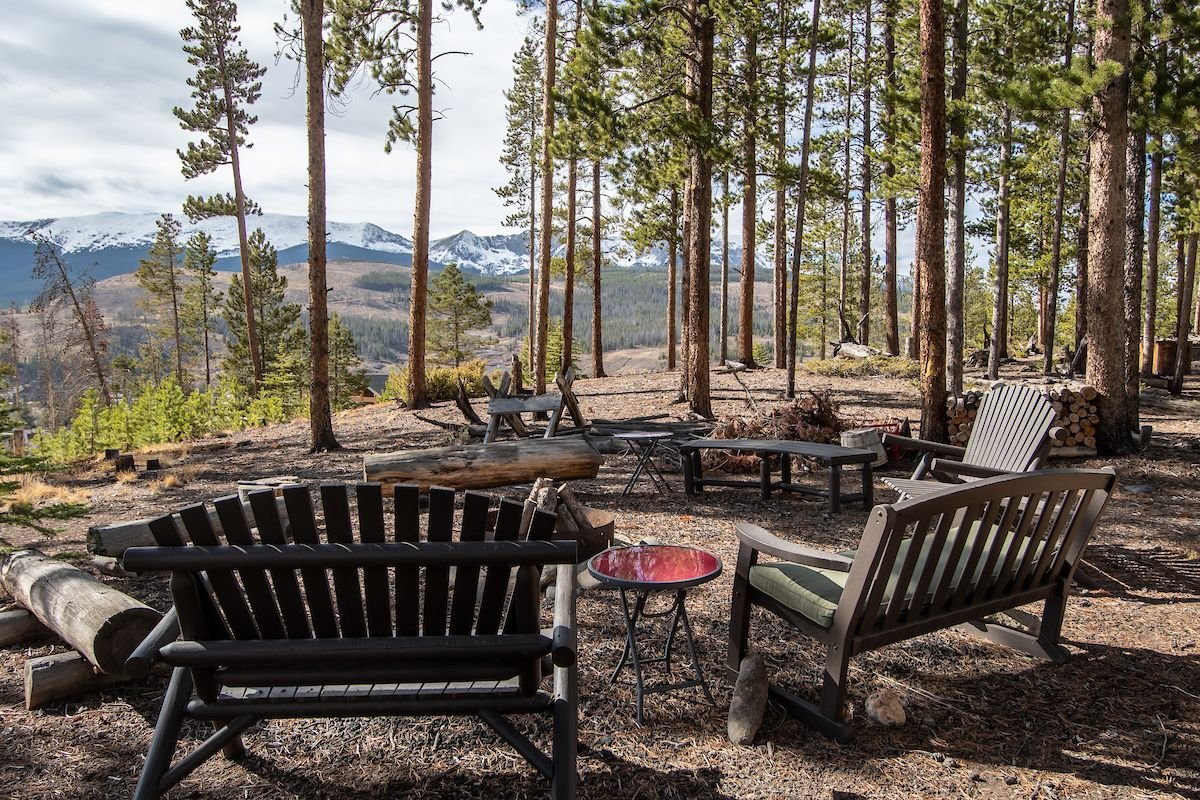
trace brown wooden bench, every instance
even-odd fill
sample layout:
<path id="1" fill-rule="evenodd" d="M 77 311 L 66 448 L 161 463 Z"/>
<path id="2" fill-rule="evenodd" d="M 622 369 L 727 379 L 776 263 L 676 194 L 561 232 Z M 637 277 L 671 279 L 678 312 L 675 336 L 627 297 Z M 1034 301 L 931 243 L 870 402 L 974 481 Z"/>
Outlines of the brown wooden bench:
<path id="1" fill-rule="evenodd" d="M 1113 469 L 1090 470 L 1045 471 L 984 479 L 909 501 L 874 508 L 857 548 L 839 553 L 827 553 L 783 540 L 752 524 L 737 524 L 736 533 L 741 542 L 734 579 L 727 670 L 735 677 L 750 642 L 751 609 L 756 605 L 773 613 L 826 646 L 824 678 L 819 704 L 772 684 L 770 693 L 796 715 L 825 734 L 843 740 L 853 733 L 842 713 L 849 662 L 853 656 L 953 625 L 1059 664 L 1069 656 L 1059 637 L 1072 578 L 1116 480 Z M 983 619 L 1000 612 L 1025 620 L 1027 630 Z M 1035 602 L 1045 603 L 1040 619 L 1013 609 Z M 759 561 L 763 553 L 780 561 Z"/>
<path id="2" fill-rule="evenodd" d="M 521 414 L 550 413 L 550 418 L 542 438 L 550 438 L 556 435 L 564 413 L 570 415 L 577 429 L 582 431 L 586 426 L 586 421 L 572 388 L 576 375 L 574 368 L 569 368 L 565 374 L 559 373 L 554 379 L 559 391 L 538 395 L 513 395 L 509 393 L 513 378 L 508 372 L 504 373 L 499 387 L 494 386 L 485 374 L 482 381 L 485 392 L 489 397 L 488 411 L 489 420 L 484 439 L 485 443 L 495 442 L 504 424 L 520 437 L 530 436 L 530 429 L 521 418 Z"/>
<path id="3" fill-rule="evenodd" d="M 877 455 L 868 450 L 821 443 L 781 440 L 724 439 L 700 439 L 683 443 L 679 447 L 683 464 L 685 491 L 688 495 L 698 494 L 706 486 L 758 486 L 765 500 L 775 489 L 824 497 L 828 498 L 831 513 L 839 511 L 841 500 L 861 499 L 865 510 L 873 506 L 872 462 Z M 704 450 L 731 450 L 756 453 L 760 458 L 760 473 L 757 480 L 704 477 L 701 457 Z M 827 469 L 827 487 L 823 489 L 793 482 L 791 461 L 793 457 L 813 459 L 822 463 Z M 854 494 L 844 494 L 841 489 L 841 467 L 859 465 L 861 473 L 861 492 Z M 772 480 L 770 455 L 780 455 L 781 476 L 778 481 Z"/>
<path id="4" fill-rule="evenodd" d="M 500 504 L 493 532 L 488 530 L 489 498 L 476 492 L 464 495 L 461 534 L 454 533 L 455 493 L 433 488 L 423 538 L 417 486 L 396 487 L 394 541 L 385 536 L 384 496 L 378 484 L 320 486 L 323 525 L 318 524 L 308 488 L 294 485 L 283 489 L 292 534 L 285 537 L 271 490 L 250 494 L 258 535 L 252 534 L 236 495 L 214 501 L 225 535 L 217 536 L 203 503 L 179 511 L 192 544 L 185 544 L 168 514 L 149 523 L 160 546 L 128 549 L 123 564 L 132 571 L 170 571 L 174 610 L 126 662 L 131 675 L 146 675 L 155 661 L 174 668 L 134 798 L 158 798 L 216 752 L 241 754 L 241 733 L 260 719 L 389 715 L 476 715 L 550 780 L 552 798 L 575 796 L 577 703 L 574 603 L 576 542 L 550 541 L 555 515 L 537 511 L 530 522 L 528 539 L 519 539 L 524 506 L 507 499 Z M 545 714 L 553 721 L 552 754 L 545 754 L 506 718 L 508 714 Z M 218 731 L 173 766 L 171 762 L 185 717 L 219 723 Z M 541 566 L 559 564 L 553 627 L 543 630 L 539 588 Z M 544 673 L 552 673 L 553 686 L 543 686 Z"/>

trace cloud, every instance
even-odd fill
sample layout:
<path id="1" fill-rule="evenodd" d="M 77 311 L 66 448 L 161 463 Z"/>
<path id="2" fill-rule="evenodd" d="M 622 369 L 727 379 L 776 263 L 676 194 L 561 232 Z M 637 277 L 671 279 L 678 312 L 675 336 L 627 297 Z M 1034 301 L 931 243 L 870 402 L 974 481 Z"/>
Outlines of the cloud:
<path id="1" fill-rule="evenodd" d="M 69 179 L 56 174 L 40 174 L 25 184 L 27 192 L 61 197 L 86 194 L 90 191 L 91 184 L 87 181 Z"/>

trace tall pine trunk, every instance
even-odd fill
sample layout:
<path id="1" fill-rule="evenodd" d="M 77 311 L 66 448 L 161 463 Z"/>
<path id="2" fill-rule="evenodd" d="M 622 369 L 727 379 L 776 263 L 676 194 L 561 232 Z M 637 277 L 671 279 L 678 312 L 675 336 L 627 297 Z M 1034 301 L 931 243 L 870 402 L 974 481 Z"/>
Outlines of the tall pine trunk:
<path id="1" fill-rule="evenodd" d="M 862 237 L 862 272 L 860 278 L 858 336 L 861 344 L 869 344 L 870 321 L 871 265 L 872 258 L 871 237 L 871 160 L 870 156 L 871 138 L 871 73 L 872 23 L 872 0 L 867 0 L 865 4 L 863 83 L 863 109 L 862 130 L 863 144 L 861 201 Z"/>
<path id="2" fill-rule="evenodd" d="M 529 175 L 529 189 L 530 193 L 529 208 L 529 280 L 527 307 L 528 320 L 527 318 L 529 350 L 525 368 L 532 372 L 536 369 L 537 359 L 537 287 L 536 278 L 537 274 L 538 240 L 537 188 L 538 176 L 536 167 L 532 162 L 532 153 Z M 530 142 L 536 140 L 536 115 L 530 112 Z"/>
<path id="3" fill-rule="evenodd" d="M 1158 269 L 1161 214 L 1162 134 L 1155 133 L 1150 160 L 1149 189 L 1149 204 L 1146 235 L 1147 255 L 1145 279 L 1145 303 L 1143 320 L 1141 356 L 1141 375 L 1149 378 L 1153 373 L 1153 361 L 1156 332 L 1158 293 Z"/>
<path id="4" fill-rule="evenodd" d="M 1002 133 L 998 195 L 998 208 L 996 228 L 996 278 L 992 319 L 992 339 L 988 362 L 988 377 L 993 380 L 997 379 L 1000 360 L 1009 356 L 1007 343 L 1009 288 L 1009 272 L 1010 192 L 1013 135 L 1012 110 L 1006 101 L 1002 113 Z"/>
<path id="5" fill-rule="evenodd" d="M 1183 377 L 1188 367 L 1188 349 L 1181 344 L 1187 342 L 1192 329 L 1190 316 L 1188 312 L 1192 304 L 1197 262 L 1197 254 L 1198 234 L 1194 232 L 1186 236 L 1186 256 L 1180 265 L 1178 273 L 1180 277 L 1178 295 L 1178 306 L 1180 310 L 1177 325 L 1177 340 L 1181 345 L 1177 349 L 1173 379 L 1169 390 L 1174 396 L 1182 394 Z M 1180 239 L 1181 245 L 1183 240 L 1181 235 Z M 1184 252 L 1181 246 L 1180 253 Z"/>
<path id="6" fill-rule="evenodd" d="M 968 73 L 968 33 L 969 5 L 967 0 L 958 0 L 954 13 L 953 46 L 953 76 L 951 98 L 955 105 L 949 119 L 951 146 L 952 170 L 950 181 L 950 211 L 949 262 L 946 299 L 947 335 L 947 389 L 956 396 L 963 392 L 963 358 L 965 347 L 964 293 L 966 260 L 966 211 L 967 111 L 963 106 L 966 97 Z"/>
<path id="7" fill-rule="evenodd" d="M 1140 373 L 1139 366 L 1141 334 L 1142 286 L 1144 268 L 1146 171 L 1145 164 L 1147 132 L 1143 129 L 1130 132 L 1127 149 L 1126 204 L 1125 214 L 1126 240 L 1124 257 L 1123 306 L 1125 321 L 1125 340 L 1123 349 L 1125 365 L 1126 399 L 1126 427 L 1131 432 L 1140 428 L 1139 411 Z"/>
<path id="8" fill-rule="evenodd" d="M 712 418 L 709 360 L 710 352 L 710 276 L 709 271 L 712 207 L 711 159 L 709 151 L 713 118 L 713 83 L 715 18 L 709 5 L 698 0 L 688 0 L 693 56 L 689 61 L 690 84 L 686 93 L 690 113 L 698 127 L 701 135 L 690 143 L 690 199 L 689 208 L 690 234 L 687 241 L 689 282 L 688 290 L 689 322 L 688 399 L 690 411 L 704 418 Z"/>
<path id="9" fill-rule="evenodd" d="M 920 340 L 921 438 L 944 442 L 946 435 L 945 343 L 946 339 L 944 234 L 944 204 L 946 127 L 945 122 L 945 20 L 942 0 L 919 0 L 921 99 L 921 154 L 919 180 L 918 232 L 916 257 L 921 287 L 921 329 L 916 335 Z"/>
<path id="10" fill-rule="evenodd" d="M 432 38 L 433 0 L 420 0 L 416 26 L 417 40 L 416 54 L 418 110 L 416 160 L 417 180 L 414 207 L 413 245 L 409 318 L 408 389 L 410 408 L 428 407 L 425 368 L 426 312 L 429 280 L 428 276 L 432 146 L 433 98 L 432 67 Z"/>
<path id="11" fill-rule="evenodd" d="M 670 226 L 668 244 L 667 297 L 666 323 L 667 341 L 667 370 L 674 370 L 676 365 L 676 345 L 678 334 L 676 321 L 677 317 L 677 298 L 679 247 L 679 191 L 673 186 L 670 193 Z"/>
<path id="12" fill-rule="evenodd" d="M 856 326 L 850 324 L 847 316 L 849 309 L 850 252 L 849 254 L 851 206 L 850 192 L 851 158 L 852 98 L 854 85 L 854 14 L 852 10 L 848 12 L 848 34 L 847 55 L 846 88 L 844 111 L 844 132 L 842 178 L 842 201 L 841 258 L 839 278 L 839 317 L 842 327 L 841 340 L 852 340 L 856 334 Z"/>
<path id="13" fill-rule="evenodd" d="M 774 364 L 776 368 L 785 368 L 787 361 L 787 245 L 786 214 L 786 189 L 782 176 L 785 171 L 787 156 L 787 101 L 786 80 L 787 22 L 785 0 L 777 0 L 777 13 L 779 22 L 776 79 L 777 86 L 775 157 L 776 186 L 774 204 L 774 261 L 773 288 Z"/>
<path id="14" fill-rule="evenodd" d="M 1130 48 L 1129 0 L 1097 0 L 1093 36 L 1096 63 L 1116 63 L 1122 70 L 1095 94 L 1092 105 L 1096 130 L 1090 138 L 1090 198 L 1088 227 L 1087 352 L 1087 379 L 1098 392 L 1097 448 L 1103 454 L 1123 454 L 1131 451 L 1125 365 L 1125 317 L 1123 311 L 1123 264 L 1125 248 L 1125 187 L 1128 128 L 1129 82 L 1126 72 Z"/>
<path id="15" fill-rule="evenodd" d="M 593 187 L 592 224 L 592 258 L 593 274 L 592 297 L 592 369 L 593 377 L 606 377 L 603 361 L 602 317 L 601 267 L 602 255 L 602 228 L 601 159 L 597 156 L 593 161 L 592 183 Z"/>
<path id="16" fill-rule="evenodd" d="M 738 354 L 740 362 L 755 366 L 753 351 L 755 268 L 757 237 L 757 156 L 758 74 L 757 31 L 753 26 L 747 35 L 746 48 L 746 102 L 743 124 L 744 132 L 743 155 L 742 236 L 741 269 L 739 288 Z"/>
<path id="17" fill-rule="evenodd" d="M 302 0 L 300 8 L 304 45 L 308 158 L 308 194 L 309 314 L 311 365 L 310 408 L 310 448 L 312 452 L 331 450 L 340 447 L 333 433 L 329 388 L 328 284 L 326 266 L 326 189 L 324 95 L 324 0 Z"/>
<path id="18" fill-rule="evenodd" d="M 1045 339 L 1043 357 L 1043 373 L 1052 375 L 1054 368 L 1054 356 L 1057 322 L 1057 308 L 1061 282 L 1062 245 L 1064 219 L 1066 179 L 1070 145 L 1071 112 L 1068 108 L 1061 111 L 1060 136 L 1051 240 L 1051 253 L 1046 301 L 1044 308 L 1045 324 Z M 1069 0 L 1066 24 L 1067 35 L 1064 50 L 1064 70 L 1069 72 L 1073 58 L 1075 1 Z"/>
<path id="19" fill-rule="evenodd" d="M 719 364 L 723 366 L 728 358 L 729 278 L 729 258 L 730 244 L 729 229 L 730 223 L 729 200 L 729 171 L 727 167 L 722 173 L 722 251 L 720 285 L 719 322 L 718 330 L 719 346 Z"/>
<path id="20" fill-rule="evenodd" d="M 571 364 L 571 356 L 573 345 L 574 291 L 575 278 L 577 197 L 578 179 L 578 160 L 572 143 L 572 153 L 568 161 L 566 244 L 564 278 L 564 306 L 562 326 L 563 340 L 560 369 L 564 374 Z"/>
<path id="21" fill-rule="evenodd" d="M 815 98 L 816 60 L 819 36 L 820 0 L 814 0 L 812 8 L 812 19 L 810 36 L 804 117 L 803 121 L 799 178 L 799 191 L 796 213 L 790 295 L 788 342 L 787 383 L 786 396 L 790 399 L 796 397 L 795 382 L 797 360 L 798 306 L 799 285 L 808 182 L 812 119 Z"/>
<path id="22" fill-rule="evenodd" d="M 886 350 L 889 355 L 898 356 L 900 351 L 897 285 L 897 250 L 898 244 L 896 192 L 891 184 L 895 176 L 896 127 L 894 94 L 896 90 L 895 49 L 896 0 L 885 0 L 884 46 L 885 52 L 885 79 L 886 89 L 884 93 L 886 157 L 884 172 L 888 187 L 884 203 L 884 222 L 885 230 L 884 253 L 884 320 Z"/>
<path id="23" fill-rule="evenodd" d="M 544 48 L 545 58 L 543 87 L 543 104 L 541 168 L 542 191 L 540 251 L 539 259 L 536 363 L 534 367 L 535 392 L 543 395 L 546 390 L 546 367 L 547 353 L 553 206 L 553 169 L 552 146 L 555 125 L 554 100 L 557 60 L 556 52 L 558 15 L 558 0 L 546 0 L 546 9 Z"/>

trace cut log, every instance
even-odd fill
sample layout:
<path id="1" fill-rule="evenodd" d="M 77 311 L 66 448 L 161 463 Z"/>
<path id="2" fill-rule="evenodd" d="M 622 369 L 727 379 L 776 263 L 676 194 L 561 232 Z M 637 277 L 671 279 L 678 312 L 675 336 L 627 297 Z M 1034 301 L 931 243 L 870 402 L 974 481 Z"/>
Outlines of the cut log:
<path id="1" fill-rule="evenodd" d="M 130 547 L 153 546 L 157 544 L 149 528 L 150 519 L 146 518 L 124 522 L 90 527 L 87 534 L 87 550 L 95 555 L 119 558 Z M 277 497 L 276 503 L 280 519 L 286 533 L 288 522 L 286 509 L 282 497 Z M 187 533 L 177 514 L 173 518 L 177 532 L 184 541 L 188 541 Z M 222 534 L 223 530 L 215 511 L 209 510 L 210 520 L 215 532 Z M 252 509 L 248 502 L 243 502 L 243 510 L 252 529 L 255 525 Z"/>
<path id="2" fill-rule="evenodd" d="M 379 482 L 389 487 L 399 483 L 418 483 L 423 491 L 432 485 L 463 489 L 489 488 L 530 482 L 543 475 L 559 479 L 595 478 L 604 460 L 584 439 L 571 438 L 524 440 L 462 445 L 441 448 L 413 449 L 369 456 L 364 459 L 364 476 L 367 481 Z"/>
<path id="3" fill-rule="evenodd" d="M 157 611 L 102 583 L 87 573 L 69 564 L 51 558 L 34 549 L 13 552 L 0 565 L 0 579 L 17 602 L 35 615 L 42 623 L 83 654 L 91 663 L 110 676 L 123 674 L 125 660 L 162 617 Z"/>
<path id="4" fill-rule="evenodd" d="M 58 700 L 82 694 L 121 681 L 123 677 L 96 672 L 91 664 L 79 653 L 73 651 L 28 659 L 25 663 L 24 680 L 26 710 L 32 710 L 50 704 Z"/>
<path id="5" fill-rule="evenodd" d="M 15 609 L 10 611 L 0 612 L 0 647 L 5 647 L 32 639 L 46 637 L 52 633 L 35 617 L 25 609 Z"/>
<path id="6" fill-rule="evenodd" d="M 852 342 L 841 342 L 836 345 L 834 349 L 834 355 L 837 357 L 852 358 L 869 358 L 875 356 L 880 355 L 881 351 L 875 348 L 866 345 L 862 345 Z"/>

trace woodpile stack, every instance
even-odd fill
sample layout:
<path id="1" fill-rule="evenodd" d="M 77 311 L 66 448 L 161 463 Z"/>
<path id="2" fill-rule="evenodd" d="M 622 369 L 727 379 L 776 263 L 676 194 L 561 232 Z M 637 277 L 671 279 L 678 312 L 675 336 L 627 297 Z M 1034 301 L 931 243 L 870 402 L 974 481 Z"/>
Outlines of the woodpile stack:
<path id="1" fill-rule="evenodd" d="M 810 391 L 790 405 L 777 408 L 766 414 L 728 419 L 718 423 L 710 436 L 717 439 L 757 439 L 838 443 L 842 432 L 855 426 L 854 422 L 839 415 L 839 406 L 828 391 L 820 392 Z M 709 450 L 701 454 L 707 469 L 718 469 L 730 473 L 754 472 L 759 469 L 759 455 L 736 455 L 723 451 Z"/>
<path id="2" fill-rule="evenodd" d="M 1062 428 L 1066 433 L 1066 437 L 1053 439 L 1052 456 L 1086 456 L 1095 454 L 1097 417 L 1096 390 L 1090 386 L 1075 387 L 1063 386 L 1049 388 L 1045 393 L 1056 413 L 1053 427 Z M 986 393 L 981 391 L 969 391 L 957 397 L 947 398 L 948 437 L 950 445 L 965 446 L 970 437 L 980 405 Z"/>

